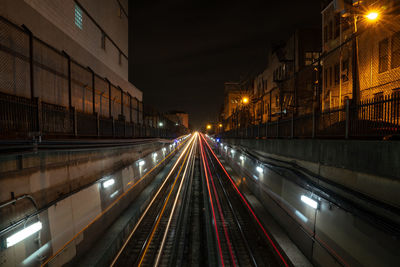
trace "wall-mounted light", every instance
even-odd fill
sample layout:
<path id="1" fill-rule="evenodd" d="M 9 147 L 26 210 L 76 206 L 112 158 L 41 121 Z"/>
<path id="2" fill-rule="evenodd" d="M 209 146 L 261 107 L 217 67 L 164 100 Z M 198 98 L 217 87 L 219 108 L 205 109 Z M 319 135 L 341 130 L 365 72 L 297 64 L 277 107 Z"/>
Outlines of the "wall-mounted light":
<path id="1" fill-rule="evenodd" d="M 263 172 L 263 168 L 261 166 L 257 166 L 256 169 L 256 171 L 260 173 L 261 175 Z"/>
<path id="2" fill-rule="evenodd" d="M 6 239 L 6 244 L 7 248 L 8 248 L 18 243 L 37 232 L 42 229 L 42 223 L 39 221 L 27 227 L 12 235 Z"/>
<path id="3" fill-rule="evenodd" d="M 105 181 L 102 183 L 103 188 L 107 188 L 111 186 L 115 183 L 115 180 L 114 179 L 110 179 Z"/>
<path id="4" fill-rule="evenodd" d="M 318 207 L 318 202 L 304 195 L 301 196 L 301 201 L 308 205 L 309 206 L 315 209 L 319 208 Z"/>
<path id="5" fill-rule="evenodd" d="M 145 163 L 145 161 L 144 160 L 140 160 L 138 163 L 139 166 L 143 166 Z"/>

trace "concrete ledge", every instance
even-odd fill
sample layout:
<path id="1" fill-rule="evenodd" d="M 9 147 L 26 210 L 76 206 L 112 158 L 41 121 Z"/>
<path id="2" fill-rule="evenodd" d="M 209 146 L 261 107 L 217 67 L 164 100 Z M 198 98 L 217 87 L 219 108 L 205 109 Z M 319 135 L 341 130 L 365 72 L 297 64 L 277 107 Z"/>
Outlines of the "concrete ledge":
<path id="1" fill-rule="evenodd" d="M 248 139 L 224 139 L 225 142 L 236 145 L 240 145 L 251 149 L 260 150 L 268 153 L 302 160 L 345 169 L 358 172 L 400 180 L 400 142 L 392 141 L 375 141 L 353 140 L 293 139 L 270 139 L 266 140 Z"/>

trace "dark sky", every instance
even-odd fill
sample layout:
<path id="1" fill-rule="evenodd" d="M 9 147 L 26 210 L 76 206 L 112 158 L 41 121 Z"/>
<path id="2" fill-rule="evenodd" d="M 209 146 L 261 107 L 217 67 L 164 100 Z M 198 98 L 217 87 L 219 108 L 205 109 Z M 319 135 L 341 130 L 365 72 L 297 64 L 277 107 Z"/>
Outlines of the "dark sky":
<path id="1" fill-rule="evenodd" d="M 237 81 L 241 78 L 261 71 L 266 65 L 267 52 L 270 43 L 286 39 L 297 27 L 321 27 L 321 0 L 283 0 L 277 1 L 233 0 L 229 1 L 221 0 L 135 0 L 130 2 L 130 25 L 129 77 L 132 83 L 143 91 L 145 103 L 155 106 L 161 111 L 182 110 L 189 113 L 189 121 L 195 127 L 204 126 L 207 122 L 215 120 L 223 102 L 223 82 L 228 81 Z"/>

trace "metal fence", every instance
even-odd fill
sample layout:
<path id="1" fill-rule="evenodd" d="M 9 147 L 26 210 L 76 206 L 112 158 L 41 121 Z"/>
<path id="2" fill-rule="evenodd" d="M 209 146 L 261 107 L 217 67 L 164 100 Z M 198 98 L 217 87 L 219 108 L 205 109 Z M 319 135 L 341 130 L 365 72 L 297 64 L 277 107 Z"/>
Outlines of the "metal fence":
<path id="1" fill-rule="evenodd" d="M 378 99 L 365 100 L 356 105 L 352 106 L 348 99 L 344 106 L 336 109 L 317 112 L 287 119 L 273 121 L 271 122 L 234 129 L 218 134 L 224 138 L 324 138 L 382 138 L 400 135 L 400 92 L 398 91 L 389 96 Z"/>
<path id="2" fill-rule="evenodd" d="M 142 102 L 108 80 L 95 73 L 90 67 L 86 67 L 73 59 L 63 51 L 58 50 L 34 36 L 26 27 L 20 27 L 0 16 L 0 137 L 24 137 L 36 135 L 56 136 L 95 137 L 129 137 L 152 136 L 169 137 L 174 132 L 185 130 L 181 126 L 176 127 L 160 114 L 157 114 L 157 121 L 163 121 L 165 126 L 150 125 L 145 123 L 144 119 L 145 115 Z"/>

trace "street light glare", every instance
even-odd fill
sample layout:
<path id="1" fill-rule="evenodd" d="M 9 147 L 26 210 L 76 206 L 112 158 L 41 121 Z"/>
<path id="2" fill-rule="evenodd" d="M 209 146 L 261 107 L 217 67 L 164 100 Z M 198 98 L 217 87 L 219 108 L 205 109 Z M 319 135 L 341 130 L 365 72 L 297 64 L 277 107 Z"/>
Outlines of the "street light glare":
<path id="1" fill-rule="evenodd" d="M 206 128 L 209 129 L 211 129 L 211 125 L 209 123 Z"/>
<path id="2" fill-rule="evenodd" d="M 249 98 L 247 97 L 243 97 L 242 100 L 243 103 L 246 104 L 249 102 Z"/>
<path id="3" fill-rule="evenodd" d="M 369 12 L 366 16 L 367 19 L 371 21 L 375 21 L 378 17 L 379 16 L 378 12 L 372 11 L 373 12 Z"/>

